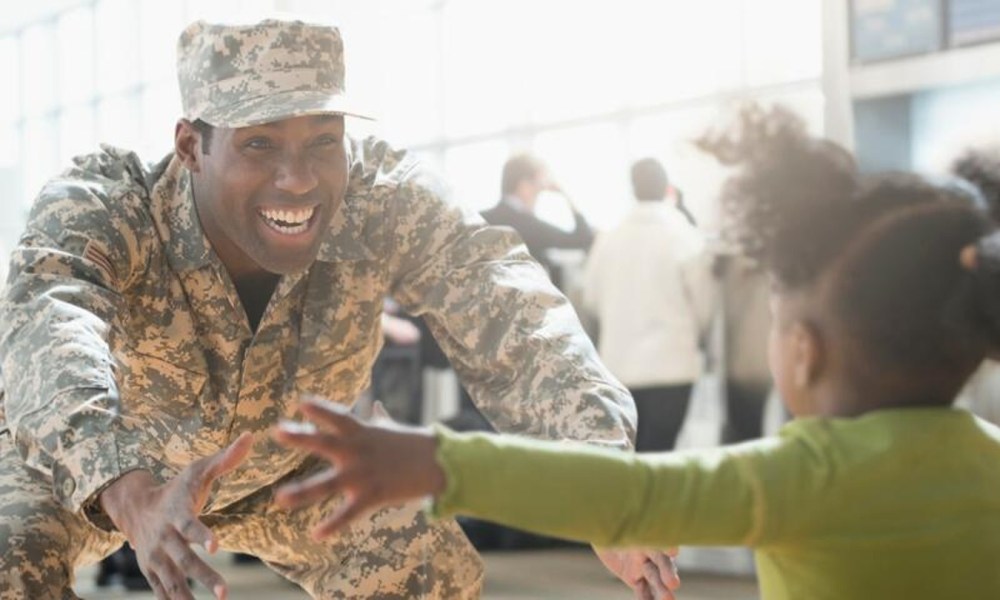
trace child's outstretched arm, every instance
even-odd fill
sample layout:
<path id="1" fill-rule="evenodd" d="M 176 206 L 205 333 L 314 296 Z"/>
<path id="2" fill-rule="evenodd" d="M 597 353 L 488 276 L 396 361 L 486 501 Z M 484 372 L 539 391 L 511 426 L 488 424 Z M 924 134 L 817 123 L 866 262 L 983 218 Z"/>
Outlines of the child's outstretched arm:
<path id="1" fill-rule="evenodd" d="M 333 404 L 311 399 L 303 404 L 302 411 L 317 427 L 285 423 L 274 433 L 277 440 L 287 446 L 312 452 L 331 462 L 335 467 L 304 481 L 279 488 L 277 502 L 291 508 L 343 493 L 346 500 L 339 511 L 327 518 L 313 533 L 317 538 L 328 536 L 355 518 L 381 507 L 424 497 L 434 498 L 432 512 L 439 516 L 464 514 L 542 533 L 612 547 L 662 547 L 683 544 L 749 544 L 755 532 L 756 486 L 737 457 L 718 450 L 658 455 L 634 455 L 573 443 L 543 442 L 485 434 L 456 434 L 443 429 L 415 428 L 388 423 L 363 423 Z"/>

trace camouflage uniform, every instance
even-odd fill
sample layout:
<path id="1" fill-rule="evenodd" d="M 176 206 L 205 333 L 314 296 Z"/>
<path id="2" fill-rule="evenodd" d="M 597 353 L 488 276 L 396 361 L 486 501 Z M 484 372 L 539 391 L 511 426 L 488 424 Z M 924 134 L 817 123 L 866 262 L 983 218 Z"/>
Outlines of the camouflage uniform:
<path id="1" fill-rule="evenodd" d="M 197 458 L 219 451 L 246 430 L 256 434 L 254 452 L 245 464 L 216 485 L 202 516 L 226 549 L 255 554 L 317 598 L 458 598 L 479 596 L 482 564 L 452 520 L 429 524 L 417 505 L 384 511 L 325 543 L 309 538 L 311 527 L 335 506 L 336 500 L 289 513 L 271 502 L 276 485 L 324 466 L 316 461 L 275 445 L 267 433 L 281 418 L 292 418 L 299 394 L 314 393 L 348 405 L 368 385 L 370 369 L 381 343 L 380 318 L 383 297 L 392 295 L 412 314 L 423 314 L 481 409 L 500 430 L 542 438 L 585 439 L 625 447 L 633 431 L 634 409 L 628 394 L 598 361 L 572 310 L 511 231 L 486 227 L 478 217 L 451 204 L 435 182 L 413 160 L 378 140 L 348 140 L 349 185 L 315 261 L 306 271 L 282 277 L 256 332 L 252 332 L 232 281 L 202 231 L 194 207 L 190 174 L 172 154 L 156 166 L 144 166 L 134 154 L 108 147 L 75 161 L 75 166 L 45 186 L 32 209 L 26 230 L 13 254 L 8 284 L 0 309 L 0 348 L 3 406 L 0 416 L 0 598 L 69 598 L 73 567 L 108 555 L 122 540 L 97 504 L 97 494 L 128 470 L 145 469 L 164 482 Z"/>

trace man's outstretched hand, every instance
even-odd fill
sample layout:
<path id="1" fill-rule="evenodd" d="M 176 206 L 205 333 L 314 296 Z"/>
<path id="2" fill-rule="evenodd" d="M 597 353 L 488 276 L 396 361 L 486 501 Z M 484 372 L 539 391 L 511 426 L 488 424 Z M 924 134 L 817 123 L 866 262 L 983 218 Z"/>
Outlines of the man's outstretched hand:
<path id="1" fill-rule="evenodd" d="M 212 455 L 193 462 L 167 483 L 159 485 L 148 471 L 132 471 L 125 474 L 108 487 L 99 497 L 103 509 L 135 550 L 140 568 L 160 600 L 194 600 L 187 580 L 188 576 L 200 582 L 221 600 L 227 597 L 226 581 L 193 551 L 191 544 L 203 546 L 210 554 L 217 550 L 218 544 L 212 532 L 199 519 L 214 481 L 238 467 L 249 455 L 253 442 L 252 435 L 244 433 L 228 447 Z"/>
<path id="2" fill-rule="evenodd" d="M 674 600 L 676 596 L 672 593 L 680 587 L 680 581 L 673 558 L 677 553 L 675 548 L 665 552 L 656 550 L 612 550 L 595 548 L 595 552 L 603 564 L 633 590 L 637 600 Z"/>
<path id="3" fill-rule="evenodd" d="M 382 507 L 437 494 L 444 490 L 445 474 L 436 461 L 437 443 L 430 429 L 401 426 L 386 419 L 378 419 L 370 424 L 359 421 L 344 408 L 321 399 L 311 398 L 302 402 L 301 409 L 310 423 L 284 423 L 275 430 L 274 438 L 286 447 L 304 450 L 331 462 L 331 467 L 303 481 L 287 484 L 279 489 L 276 496 L 278 504 L 287 508 L 294 508 L 311 504 L 342 494 L 343 503 L 338 510 L 319 523 L 312 533 L 316 539 L 326 538 L 353 520 Z"/>

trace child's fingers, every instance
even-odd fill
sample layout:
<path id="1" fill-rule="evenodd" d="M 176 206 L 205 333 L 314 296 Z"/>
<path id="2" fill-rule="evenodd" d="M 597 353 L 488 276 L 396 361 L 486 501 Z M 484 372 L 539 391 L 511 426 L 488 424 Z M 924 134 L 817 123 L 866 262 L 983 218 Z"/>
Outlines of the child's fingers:
<path id="1" fill-rule="evenodd" d="M 280 487 L 275 494 L 275 500 L 279 506 L 291 509 L 313 504 L 342 492 L 343 481 L 339 473 L 330 468 L 320 473 L 302 481 L 291 483 Z"/>
<path id="2" fill-rule="evenodd" d="M 359 499 L 355 498 L 353 499 L 348 499 L 340 509 L 334 514 L 321 522 L 312 532 L 313 538 L 318 541 L 327 538 L 345 527 L 352 521 L 360 517 L 367 509 L 367 504 Z"/>
<path id="3" fill-rule="evenodd" d="M 343 442 L 335 435 L 305 430 L 297 423 L 281 423 L 272 433 L 274 439 L 284 446 L 303 450 L 323 457 L 334 462 L 340 455 L 344 447 Z"/>
<path id="4" fill-rule="evenodd" d="M 380 400 L 375 400 L 373 404 L 372 416 L 378 418 L 391 419 L 391 417 L 383 402 Z"/>
<path id="5" fill-rule="evenodd" d="M 362 425 L 345 408 L 320 398 L 310 397 L 303 401 L 300 406 L 303 413 L 320 428 L 328 432 L 346 435 L 352 434 L 359 430 Z"/>

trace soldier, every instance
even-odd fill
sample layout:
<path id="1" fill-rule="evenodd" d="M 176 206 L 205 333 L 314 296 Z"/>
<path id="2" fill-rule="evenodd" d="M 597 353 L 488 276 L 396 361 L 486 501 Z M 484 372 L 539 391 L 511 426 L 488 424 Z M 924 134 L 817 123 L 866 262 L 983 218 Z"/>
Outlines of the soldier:
<path id="1" fill-rule="evenodd" d="M 42 189 L 11 262 L 11 273 L 0 311 L 0 350 L 4 400 L 0 428 L 0 598 L 68 598 L 74 568 L 109 554 L 127 538 L 158 598 L 192 598 L 186 575 L 224 598 L 225 581 L 193 552 L 192 545 L 251 553 L 317 598 L 461 598 L 478 596 L 483 578 L 481 562 L 453 521 L 429 522 L 417 504 L 383 511 L 334 539 L 316 541 L 309 532 L 340 505 L 337 499 L 289 512 L 271 502 L 276 485 L 324 475 L 323 463 L 277 446 L 266 433 L 282 418 L 295 418 L 298 398 L 308 392 L 348 405 L 366 386 L 380 342 L 382 298 L 391 294 L 410 313 L 424 316 L 477 402 L 499 430 L 541 438 L 573 438 L 627 449 L 635 421 L 632 399 L 596 358 L 571 309 L 512 232 L 485 226 L 479 217 L 448 202 L 440 188 L 409 155 L 375 139 L 355 140 L 344 132 L 344 115 L 360 116 L 344 94 L 342 44 L 338 29 L 295 21 L 266 20 L 250 27 L 195 22 L 180 35 L 177 66 L 185 116 L 175 126 L 175 150 L 157 165 L 144 165 L 134 153 L 109 147 L 85 157 Z M 676 579 L 663 553 L 603 553 L 601 558 L 640 594 L 668 598 Z"/>

